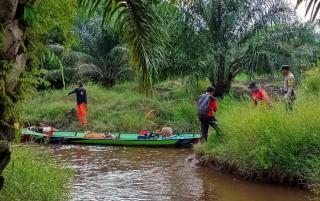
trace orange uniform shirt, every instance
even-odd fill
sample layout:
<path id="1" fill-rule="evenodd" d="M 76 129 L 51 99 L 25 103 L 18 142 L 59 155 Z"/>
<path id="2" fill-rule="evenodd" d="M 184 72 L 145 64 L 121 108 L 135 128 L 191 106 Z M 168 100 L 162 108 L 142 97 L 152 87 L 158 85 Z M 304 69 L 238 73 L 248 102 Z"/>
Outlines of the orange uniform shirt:
<path id="1" fill-rule="evenodd" d="M 252 93 L 252 99 L 254 103 L 255 104 L 256 104 L 260 101 L 265 101 L 265 104 L 266 102 L 269 106 L 271 103 L 271 102 L 268 95 L 264 89 L 259 89 L 253 92 Z"/>

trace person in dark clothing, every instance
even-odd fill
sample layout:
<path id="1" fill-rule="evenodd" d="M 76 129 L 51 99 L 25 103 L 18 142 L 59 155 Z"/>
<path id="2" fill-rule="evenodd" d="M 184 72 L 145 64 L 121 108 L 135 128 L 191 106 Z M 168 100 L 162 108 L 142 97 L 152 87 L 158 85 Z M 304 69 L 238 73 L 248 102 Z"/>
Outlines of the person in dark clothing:
<path id="1" fill-rule="evenodd" d="M 73 94 L 76 94 L 76 99 L 77 103 L 76 108 L 77 113 L 77 117 L 82 125 L 86 125 L 87 123 L 87 112 L 86 114 L 87 106 L 87 96 L 86 91 L 83 87 L 83 85 L 79 80 L 76 84 L 76 88 L 72 91 L 71 92 L 66 94 L 66 96 Z"/>
<path id="2" fill-rule="evenodd" d="M 207 92 L 203 94 L 198 97 L 197 106 L 197 112 L 199 119 L 201 123 L 201 136 L 202 142 L 207 141 L 208 136 L 208 132 L 209 126 L 210 126 L 215 129 L 217 135 L 221 135 L 221 131 L 218 125 L 217 121 L 215 117 L 215 112 L 217 112 L 218 108 L 217 100 L 213 97 L 213 92 L 214 94 L 215 89 L 213 86 L 209 86 L 206 91 Z"/>

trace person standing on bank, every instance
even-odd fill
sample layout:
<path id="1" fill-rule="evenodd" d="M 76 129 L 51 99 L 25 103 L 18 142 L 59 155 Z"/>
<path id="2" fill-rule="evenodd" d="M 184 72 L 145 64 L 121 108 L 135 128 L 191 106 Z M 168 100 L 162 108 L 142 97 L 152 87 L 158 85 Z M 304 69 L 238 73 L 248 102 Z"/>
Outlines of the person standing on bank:
<path id="1" fill-rule="evenodd" d="M 215 117 L 215 113 L 217 112 L 218 108 L 217 100 L 213 96 L 215 89 L 213 86 L 209 86 L 206 91 L 207 92 L 203 94 L 198 97 L 197 104 L 197 112 L 199 119 L 201 123 L 201 136 L 202 142 L 207 141 L 208 136 L 208 132 L 209 126 L 210 126 L 215 129 L 217 135 L 221 135 L 221 131 L 218 125 L 217 121 Z"/>
<path id="2" fill-rule="evenodd" d="M 290 111 L 293 109 L 293 105 L 295 98 L 295 94 L 294 90 L 296 83 L 294 75 L 290 70 L 290 66 L 288 65 L 282 65 L 280 70 L 282 75 L 283 75 L 283 79 L 284 83 L 282 91 L 283 91 L 284 96 L 286 104 L 286 108 L 289 112 Z"/>
<path id="3" fill-rule="evenodd" d="M 86 125 L 87 123 L 87 112 L 86 114 L 87 106 L 87 96 L 86 91 L 83 87 L 83 85 L 79 80 L 76 84 L 76 88 L 72 91 L 69 93 L 65 94 L 65 96 L 68 96 L 75 93 L 76 95 L 76 99 L 77 103 L 76 108 L 77 117 L 79 121 L 82 125 Z"/>

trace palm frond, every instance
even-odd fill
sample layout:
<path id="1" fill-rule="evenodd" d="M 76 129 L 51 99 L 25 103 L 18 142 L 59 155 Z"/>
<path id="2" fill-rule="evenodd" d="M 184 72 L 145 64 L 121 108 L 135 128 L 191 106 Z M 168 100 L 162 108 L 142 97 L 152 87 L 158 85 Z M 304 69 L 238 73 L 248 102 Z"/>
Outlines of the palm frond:
<path id="1" fill-rule="evenodd" d="M 108 62 L 109 62 L 111 66 L 117 67 L 128 66 L 128 65 L 130 62 L 130 53 L 129 49 L 125 46 L 121 45 L 119 45 L 110 50 L 107 56 Z"/>
<path id="2" fill-rule="evenodd" d="M 81 77 L 86 76 L 97 76 L 101 78 L 103 78 L 103 73 L 99 67 L 93 64 L 89 63 L 90 64 L 86 63 L 79 63 L 75 66 L 77 66 L 78 72 L 78 73 Z"/>
<path id="3" fill-rule="evenodd" d="M 252 73 L 254 72 L 260 74 L 269 73 L 278 68 L 283 62 L 292 64 L 293 68 L 297 65 L 301 65 L 301 63 L 295 62 L 291 62 L 299 58 L 305 62 L 309 61 L 309 62 L 317 60 L 317 54 L 320 50 L 317 42 L 315 42 L 317 37 L 312 27 L 304 24 L 293 24 L 284 26 L 274 27 L 256 34 L 248 43 L 247 51 L 243 56 L 246 61 L 244 66 L 248 73 Z"/>
<path id="4" fill-rule="evenodd" d="M 254 4 L 248 7 L 249 12 L 245 12 L 247 16 L 243 18 L 243 19 L 237 28 L 237 37 L 239 33 L 240 40 L 240 44 L 245 42 L 252 37 L 259 31 L 268 29 L 272 26 L 280 24 L 288 24 L 292 23 L 294 18 L 295 18 L 295 14 L 288 3 L 281 0 L 267 0 L 259 6 L 256 4 L 261 4 L 261 0 L 255 0 L 251 2 Z M 238 30 L 241 29 L 242 31 Z"/>
<path id="5" fill-rule="evenodd" d="M 73 63 L 80 63 L 78 62 L 87 63 L 92 63 L 96 64 L 100 62 L 94 57 L 90 55 L 83 52 L 75 51 L 70 51 L 66 56 L 66 60 L 71 61 Z"/>
<path id="6" fill-rule="evenodd" d="M 58 56 L 58 57 L 62 57 L 63 55 L 64 50 L 64 46 L 59 44 L 51 44 L 46 47 L 51 51 L 49 52 L 51 52 Z"/>
<path id="7" fill-rule="evenodd" d="M 164 52 L 164 42 L 163 38 L 166 36 L 160 28 L 159 29 L 160 20 L 157 14 L 154 10 L 153 5 L 146 1 L 142 0 L 79 0 L 80 5 L 88 10 L 88 12 L 92 14 L 100 4 L 104 7 L 104 22 L 115 18 L 124 38 L 128 44 L 130 50 L 131 62 L 135 71 L 139 78 L 139 87 L 146 95 L 151 96 L 153 95 L 153 86 L 157 76 L 159 66 L 163 63 L 165 57 Z"/>
<path id="8" fill-rule="evenodd" d="M 310 13 L 311 21 L 314 21 L 318 15 L 320 10 L 320 1 L 318 0 L 297 0 L 296 6 L 296 10 L 300 4 L 301 5 L 304 1 L 306 6 L 305 16 Z"/>
<path id="9" fill-rule="evenodd" d="M 63 89 L 65 89 L 65 81 L 64 70 L 64 66 L 61 59 L 55 54 L 48 49 L 44 52 L 43 51 L 42 58 L 42 63 L 44 63 L 46 62 L 50 64 L 58 67 L 59 69 L 60 67 L 60 71 L 63 85 Z"/>

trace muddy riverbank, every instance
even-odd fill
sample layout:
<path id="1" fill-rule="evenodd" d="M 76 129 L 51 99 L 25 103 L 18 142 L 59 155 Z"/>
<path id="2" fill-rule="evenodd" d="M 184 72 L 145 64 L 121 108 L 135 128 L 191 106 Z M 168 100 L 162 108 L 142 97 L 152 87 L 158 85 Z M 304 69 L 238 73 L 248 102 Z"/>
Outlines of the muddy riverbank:
<path id="1" fill-rule="evenodd" d="M 209 168 L 222 173 L 232 175 L 237 178 L 254 182 L 259 182 L 269 184 L 278 185 L 278 184 L 296 187 L 302 188 L 306 190 L 310 190 L 305 179 L 296 175 L 289 175 L 285 172 L 271 172 L 260 170 L 262 171 L 248 172 L 244 169 L 240 169 L 240 168 L 233 164 L 229 164 L 228 162 L 221 162 L 210 159 L 204 155 L 200 153 L 195 153 L 197 154 L 192 154 L 185 159 L 192 165 L 196 167 L 202 167 Z"/>

